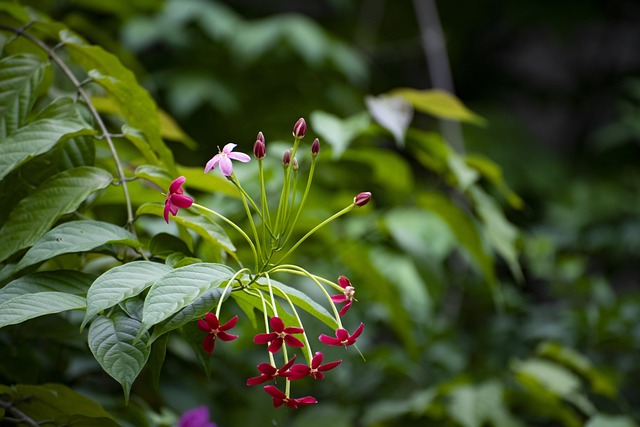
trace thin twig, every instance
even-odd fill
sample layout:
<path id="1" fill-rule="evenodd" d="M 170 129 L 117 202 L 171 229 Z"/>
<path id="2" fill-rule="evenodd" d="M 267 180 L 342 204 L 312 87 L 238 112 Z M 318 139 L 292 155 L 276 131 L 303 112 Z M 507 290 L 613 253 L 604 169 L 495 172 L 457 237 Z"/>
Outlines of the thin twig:
<path id="1" fill-rule="evenodd" d="M 23 423 L 31 427 L 40 427 L 41 425 L 40 423 L 34 420 L 28 416 L 16 407 L 12 402 L 7 402 L 0 399 L 0 408 L 4 409 L 9 413 L 16 417 L 16 424 Z"/>
<path id="2" fill-rule="evenodd" d="M 31 23 L 22 28 L 17 28 L 0 24 L 0 29 L 14 32 L 16 35 L 21 36 L 32 42 L 45 51 L 52 60 L 59 66 L 62 71 L 75 87 L 77 92 L 86 104 L 99 127 L 102 134 L 99 138 L 104 138 L 107 142 L 110 151 L 114 160 L 119 178 L 124 194 L 127 213 L 127 225 L 135 236 L 134 218 L 132 206 L 128 189 L 126 184 L 127 180 L 114 144 L 110 134 L 102 118 L 91 101 L 90 97 L 82 86 L 86 84 L 86 81 L 80 82 L 58 54 L 54 51 L 60 47 L 60 43 L 52 48 L 44 42 L 32 35 L 24 31 Z"/>

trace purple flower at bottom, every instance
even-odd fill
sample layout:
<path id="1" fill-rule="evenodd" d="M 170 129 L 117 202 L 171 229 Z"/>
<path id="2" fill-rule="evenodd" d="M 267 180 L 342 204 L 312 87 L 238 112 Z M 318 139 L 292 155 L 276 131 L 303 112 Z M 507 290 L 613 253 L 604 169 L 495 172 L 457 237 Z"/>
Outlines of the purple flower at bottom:
<path id="1" fill-rule="evenodd" d="M 183 413 L 178 422 L 177 427 L 216 427 L 216 424 L 210 421 L 209 416 L 209 409 L 204 405 L 189 410 Z"/>

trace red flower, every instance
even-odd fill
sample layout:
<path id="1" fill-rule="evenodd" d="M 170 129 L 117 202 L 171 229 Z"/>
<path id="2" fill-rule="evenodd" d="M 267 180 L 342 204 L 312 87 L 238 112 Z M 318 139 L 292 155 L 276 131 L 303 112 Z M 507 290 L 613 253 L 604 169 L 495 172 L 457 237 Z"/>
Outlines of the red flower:
<path id="1" fill-rule="evenodd" d="M 290 398 L 276 387 L 272 385 L 263 386 L 265 391 L 272 396 L 274 408 L 278 408 L 284 404 L 290 407 L 295 409 L 299 406 L 318 403 L 316 399 L 310 396 L 308 396 L 301 398 Z"/>
<path id="2" fill-rule="evenodd" d="M 335 303 L 346 303 L 342 308 L 339 313 L 340 316 L 344 315 L 348 310 L 351 306 L 353 301 L 354 301 L 355 289 L 351 284 L 348 278 L 344 276 L 340 276 L 338 279 L 338 284 L 344 289 L 344 293 L 340 295 L 335 295 L 330 298 Z"/>
<path id="3" fill-rule="evenodd" d="M 176 216 L 178 212 L 179 208 L 189 208 L 193 203 L 193 199 L 187 196 L 183 195 L 184 191 L 182 187 L 186 179 L 183 175 L 174 180 L 170 185 L 169 192 L 165 201 L 164 216 L 165 221 L 169 224 L 169 214 Z"/>
<path id="4" fill-rule="evenodd" d="M 328 345 L 337 346 L 349 346 L 354 344 L 356 340 L 361 334 L 364 328 L 364 324 L 362 322 L 351 336 L 346 329 L 340 328 L 335 331 L 336 338 L 330 337 L 324 334 L 319 335 L 319 340 L 324 343 Z"/>
<path id="5" fill-rule="evenodd" d="M 302 348 L 304 345 L 299 339 L 291 335 L 292 334 L 304 333 L 304 329 L 297 327 L 285 327 L 283 321 L 278 317 L 273 316 L 270 320 L 270 325 L 273 332 L 257 334 L 254 338 L 254 343 L 259 344 L 264 344 L 269 343 L 268 349 L 271 353 L 275 353 L 282 347 L 283 342 L 292 347 Z"/>
<path id="6" fill-rule="evenodd" d="M 303 364 L 297 364 L 291 367 L 288 372 L 284 372 L 284 376 L 290 380 L 295 380 L 303 378 L 308 375 L 317 380 L 325 378 L 323 373 L 336 367 L 343 361 L 341 360 L 327 363 L 322 366 L 322 362 L 324 357 L 321 352 L 316 352 L 311 362 L 311 366 Z"/>
<path id="7" fill-rule="evenodd" d="M 235 316 L 223 325 L 221 327 L 217 315 L 210 313 L 205 313 L 205 320 L 200 319 L 197 324 L 199 329 L 208 333 L 204 340 L 202 347 L 209 354 L 213 353 L 216 337 L 223 341 L 231 341 L 239 337 L 236 335 L 228 334 L 226 331 L 232 328 L 236 325 L 239 316 Z"/>
<path id="8" fill-rule="evenodd" d="M 279 369 L 275 367 L 268 363 L 260 363 L 257 368 L 261 375 L 257 377 L 249 378 L 247 381 L 247 386 L 252 386 L 260 384 L 271 380 L 277 377 L 286 377 L 287 372 L 295 360 L 296 356 L 294 355 L 292 359 L 291 359 L 280 368 Z"/>

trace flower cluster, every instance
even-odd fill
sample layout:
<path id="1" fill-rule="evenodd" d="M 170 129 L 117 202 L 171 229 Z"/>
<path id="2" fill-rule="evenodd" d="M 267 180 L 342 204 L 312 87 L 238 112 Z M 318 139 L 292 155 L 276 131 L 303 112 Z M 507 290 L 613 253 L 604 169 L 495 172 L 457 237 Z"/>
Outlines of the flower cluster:
<path id="1" fill-rule="evenodd" d="M 301 243 L 322 227 L 353 209 L 366 205 L 371 199 L 371 192 L 361 192 L 354 197 L 351 204 L 322 222 L 292 244 L 288 243 L 308 195 L 320 149 L 320 141 L 315 137 L 310 148 L 311 163 L 304 192 L 301 196 L 296 193 L 300 187 L 296 185 L 301 164 L 295 156 L 307 130 L 306 121 L 301 117 L 293 127 L 294 145 L 282 156 L 283 185 L 277 210 L 271 213 L 265 191 L 263 163 L 267 150 L 264 134 L 260 131 L 253 146 L 253 156 L 257 161 L 261 192 L 260 199 L 256 202 L 244 190 L 234 172 L 232 160 L 245 163 L 251 160 L 249 155 L 235 151 L 236 143 L 228 143 L 207 162 L 203 173 L 208 173 L 218 168 L 240 192 L 247 215 L 249 233 L 232 221 L 213 210 L 195 203 L 192 198 L 184 195 L 185 177 L 176 178 L 171 184 L 165 201 L 164 218 L 168 223 L 169 215 L 177 216 L 179 209 L 192 208 L 216 216 L 234 228 L 247 242 L 253 255 L 254 269 L 242 267 L 227 283 L 222 295 L 234 295 L 226 292 L 228 288 L 243 292 L 246 298 L 253 298 L 253 306 L 264 313 L 265 330 L 252 337 L 255 344 L 266 346 L 268 360 L 257 365 L 258 375 L 247 379 L 246 385 L 253 386 L 280 380 L 285 382 L 285 392 L 273 384 L 264 385 L 263 389 L 272 399 L 274 407 L 286 406 L 292 408 L 318 403 L 312 395 L 293 399 L 290 394 L 290 383 L 308 377 L 317 380 L 323 379 L 326 373 L 339 366 L 342 360 L 324 363 L 324 354 L 320 351 L 313 352 L 292 298 L 287 295 L 290 291 L 270 278 L 276 274 L 293 274 L 304 276 L 321 289 L 335 316 L 335 338 L 322 333 L 317 339 L 324 345 L 348 347 L 354 345 L 364 329 L 363 322 L 351 333 L 342 325 L 342 319 L 354 303 L 356 288 L 346 276 L 339 276 L 336 283 L 310 273 L 300 267 L 283 262 Z M 209 312 L 197 321 L 197 327 L 206 334 L 202 343 L 203 351 L 212 355 L 217 340 L 225 342 L 234 340 L 239 337 L 228 332 L 237 325 L 238 315 L 222 324 L 219 319 L 222 304 L 225 298 L 220 297 L 215 313 Z M 279 316 L 277 311 L 283 301 L 289 304 L 293 315 Z M 208 423 L 208 415 L 201 410 L 193 415 L 185 414 L 186 419 L 198 416 Z M 301 351 L 307 362 L 295 364 L 297 356 L 294 351 Z M 333 288 L 337 293 L 330 295 L 325 286 Z M 276 363 L 275 357 L 282 357 L 282 363 Z M 261 221 L 257 226 L 254 217 Z M 276 296 L 284 298 L 277 301 Z"/>

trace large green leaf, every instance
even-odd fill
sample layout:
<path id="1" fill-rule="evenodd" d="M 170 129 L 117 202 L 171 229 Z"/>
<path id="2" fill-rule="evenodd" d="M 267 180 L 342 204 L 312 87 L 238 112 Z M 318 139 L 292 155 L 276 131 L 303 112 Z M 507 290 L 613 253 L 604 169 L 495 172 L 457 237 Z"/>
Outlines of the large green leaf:
<path id="1" fill-rule="evenodd" d="M 86 306 L 86 301 L 84 297 L 63 292 L 39 292 L 16 296 L 0 305 L 0 328 L 9 325 L 20 323 L 33 318 L 45 315 L 76 309 L 84 309 Z"/>
<path id="2" fill-rule="evenodd" d="M 116 102 L 126 121 L 130 126 L 143 132 L 147 139 L 149 147 L 168 169 L 175 170 L 173 155 L 161 139 L 159 122 L 156 104 L 151 96 L 137 81 L 133 73 L 122 65 L 118 58 L 101 47 L 88 45 L 81 39 L 67 31 L 63 31 L 60 35 L 61 40 L 65 42 L 65 47 L 72 59 L 88 70 L 91 79 L 101 85 Z"/>
<path id="3" fill-rule="evenodd" d="M 200 297 L 177 313 L 167 321 L 154 328 L 150 341 L 153 342 L 162 335 L 181 327 L 195 320 L 203 317 L 208 312 L 212 311 L 213 307 L 217 304 L 221 297 L 223 289 L 219 288 L 214 288 L 204 293 Z"/>
<path id="4" fill-rule="evenodd" d="M 0 385 L 0 394 L 10 395 L 15 407 L 35 420 L 49 420 L 49 422 L 41 422 L 40 425 L 61 425 L 79 427 L 115 427 L 119 426 L 105 410 L 96 402 L 84 396 L 61 384 L 27 385 L 21 383 L 11 386 Z"/>
<path id="5" fill-rule="evenodd" d="M 112 317 L 99 316 L 91 325 L 88 336 L 89 347 L 95 358 L 104 370 L 112 377 L 122 385 L 127 402 L 130 390 L 133 383 L 146 363 L 151 349 L 148 345 L 149 336 L 145 333 L 139 334 L 140 322 L 129 317 L 123 312 L 115 312 Z"/>
<path id="6" fill-rule="evenodd" d="M 321 136 L 323 140 L 329 143 L 333 149 L 333 157 L 338 159 L 348 147 L 352 140 L 364 132 L 370 126 L 370 117 L 366 111 L 345 119 L 341 119 L 323 111 L 318 111 L 311 112 L 310 119 L 313 130 Z"/>
<path id="7" fill-rule="evenodd" d="M 135 248 L 141 246 L 135 236 L 127 230 L 113 224 L 100 221 L 88 220 L 81 220 L 62 224 L 49 231 L 33 245 L 21 260 L 16 267 L 16 271 L 62 254 L 89 251 L 103 245 L 115 243 L 126 245 Z"/>
<path id="8" fill-rule="evenodd" d="M 39 292 L 59 292 L 81 296 L 85 296 L 89 287 L 95 278 L 94 276 L 79 271 L 63 270 L 37 272 L 23 276 L 9 283 L 0 290 L 0 304 L 20 295 L 31 294 Z"/>
<path id="9" fill-rule="evenodd" d="M 217 246 L 228 252 L 235 252 L 235 247 L 223 229 L 216 221 L 214 216 L 205 212 L 193 213 L 189 210 L 181 209 L 177 216 L 171 216 L 171 220 L 198 234 L 208 242 Z M 136 213 L 136 216 L 148 214 L 162 217 L 164 212 L 164 205 L 155 203 L 148 203 L 139 207 Z"/>
<path id="10" fill-rule="evenodd" d="M 37 119 L 20 128 L 10 135 L 0 146 L 0 179 L 4 178 L 10 172 L 28 160 L 51 149 L 58 143 L 66 139 L 76 136 L 94 134 L 95 132 L 80 116 L 74 104 L 68 99 L 61 99 L 40 114 Z"/>
<path id="11" fill-rule="evenodd" d="M 57 174 L 17 204 L 9 216 L 6 223 L 0 229 L 0 240 L 3 244 L 0 248 L 0 261 L 4 260 L 17 251 L 30 246 L 46 233 L 53 223 L 63 215 L 75 211 L 88 195 L 109 185 L 112 179 L 109 173 L 101 169 L 90 167 L 79 167 Z"/>
<path id="12" fill-rule="evenodd" d="M 47 62 L 42 62 L 38 57 L 31 55 L 18 55 L 5 58 L 0 61 L 0 142 L 4 141 L 6 137 L 25 124 L 29 113 L 36 99 L 37 90 L 42 80 L 45 68 L 49 66 Z"/>
<path id="13" fill-rule="evenodd" d="M 479 125 L 483 125 L 486 123 L 485 119 L 476 114 L 471 111 L 454 95 L 442 90 L 418 90 L 410 88 L 398 88 L 389 92 L 390 95 L 396 96 L 400 96 L 413 105 L 416 110 L 441 118 L 461 121 Z"/>
<path id="14" fill-rule="evenodd" d="M 220 285 L 231 278 L 235 272 L 226 265 L 210 263 L 198 263 L 176 269 L 156 281 L 151 287 L 146 297 L 143 312 L 143 318 L 141 331 L 146 331 L 152 326 L 167 319 L 188 305 L 194 302 L 207 291 Z"/>
<path id="15" fill-rule="evenodd" d="M 85 317 L 82 323 L 82 327 L 96 315 L 101 311 L 109 308 L 128 298 L 137 295 L 163 276 L 173 270 L 166 265 L 147 261 L 135 261 L 111 269 L 107 271 L 95 280 L 89 289 L 87 295 L 87 309 Z"/>

